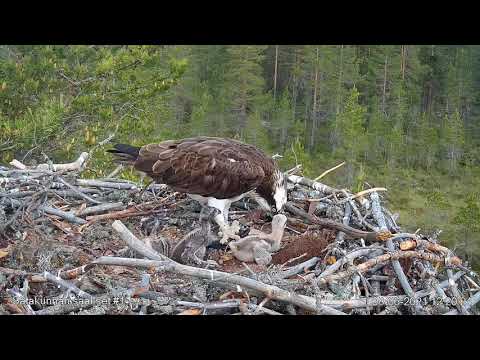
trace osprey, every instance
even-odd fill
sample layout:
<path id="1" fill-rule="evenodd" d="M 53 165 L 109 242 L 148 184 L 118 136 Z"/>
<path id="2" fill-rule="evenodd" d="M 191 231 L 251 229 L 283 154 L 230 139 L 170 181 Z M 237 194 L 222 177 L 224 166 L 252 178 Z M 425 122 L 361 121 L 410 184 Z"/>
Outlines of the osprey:
<path id="1" fill-rule="evenodd" d="M 113 149 L 107 151 L 116 155 L 117 162 L 130 165 L 149 176 L 157 183 L 167 184 L 175 191 L 185 193 L 202 204 L 218 209 L 221 213 L 214 217 L 215 221 L 219 226 L 223 237 L 221 242 L 225 243 L 229 238 L 240 239 L 233 226 L 228 225 L 228 214 L 230 205 L 244 197 L 247 193 L 252 192 L 253 197 L 264 209 L 278 212 L 282 210 L 287 201 L 287 192 L 285 175 L 280 170 L 272 158 L 254 146 L 236 140 L 223 138 L 202 136 L 176 140 L 169 140 L 137 147 L 123 144 L 116 144 Z"/>

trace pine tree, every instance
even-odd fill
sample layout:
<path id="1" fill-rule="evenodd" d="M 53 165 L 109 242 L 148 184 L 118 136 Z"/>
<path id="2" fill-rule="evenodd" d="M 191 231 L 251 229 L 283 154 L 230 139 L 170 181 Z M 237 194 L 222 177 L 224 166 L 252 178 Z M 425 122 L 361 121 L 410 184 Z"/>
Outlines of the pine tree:
<path id="1" fill-rule="evenodd" d="M 360 159 L 363 152 L 366 146 L 366 136 L 364 127 L 366 108 L 359 104 L 359 93 L 355 86 L 354 86 L 350 92 L 349 96 L 346 101 L 344 109 L 338 116 L 335 123 L 340 141 L 340 145 L 337 149 L 337 156 L 344 158 L 347 163 L 349 181 L 353 180 L 353 168 Z"/>
<path id="2" fill-rule="evenodd" d="M 231 46 L 227 48 L 229 59 L 227 66 L 226 81 L 225 86 L 228 90 L 227 95 L 231 105 L 232 126 L 237 135 L 243 137 L 247 125 L 248 117 L 255 106 L 255 103 L 262 92 L 264 84 L 264 79 L 262 75 L 262 61 L 265 59 L 263 54 L 267 47 L 265 46 L 243 46 Z"/>
<path id="3" fill-rule="evenodd" d="M 461 118 L 460 113 L 457 109 L 452 116 L 445 115 L 444 122 L 444 144 L 448 162 L 448 168 L 450 172 L 454 172 L 457 168 L 458 162 L 461 156 L 465 140 L 463 120 Z"/>

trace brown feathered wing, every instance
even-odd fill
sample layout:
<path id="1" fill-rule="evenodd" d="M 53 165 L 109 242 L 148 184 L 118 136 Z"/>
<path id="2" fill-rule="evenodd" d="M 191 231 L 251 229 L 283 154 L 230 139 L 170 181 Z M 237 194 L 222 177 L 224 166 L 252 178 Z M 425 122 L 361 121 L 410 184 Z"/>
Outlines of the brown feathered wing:
<path id="1" fill-rule="evenodd" d="M 139 155 L 134 165 L 137 170 L 145 172 L 157 182 L 168 184 L 176 191 L 205 196 L 210 196 L 220 199 L 230 198 L 240 195 L 256 188 L 262 181 L 266 175 L 264 170 L 273 167 L 273 161 L 255 147 L 229 139 L 206 137 L 199 137 L 181 140 L 170 140 L 157 144 L 144 145 L 140 150 Z"/>

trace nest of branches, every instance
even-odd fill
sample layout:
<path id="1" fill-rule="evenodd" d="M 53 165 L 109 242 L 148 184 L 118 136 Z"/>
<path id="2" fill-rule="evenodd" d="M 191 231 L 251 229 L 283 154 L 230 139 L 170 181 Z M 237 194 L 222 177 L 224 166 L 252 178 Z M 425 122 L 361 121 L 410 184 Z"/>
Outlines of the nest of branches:
<path id="1" fill-rule="evenodd" d="M 273 315 L 292 314 L 368 315 L 383 314 L 477 314 L 476 305 L 480 299 L 478 275 L 448 248 L 440 244 L 435 237 L 402 231 L 396 222 L 396 217 L 382 205 L 381 198 L 384 188 L 371 188 L 355 194 L 345 189 L 337 189 L 298 175 L 300 166 L 287 172 L 289 184 L 286 223 L 280 232 L 281 247 L 273 252 L 267 263 L 242 262 L 228 246 L 208 246 L 202 255 L 214 267 L 181 263 L 171 251 L 199 226 L 200 205 L 183 194 L 172 192 L 166 185 L 152 184 L 146 187 L 114 177 L 118 170 L 102 180 L 81 178 L 89 154 L 83 153 L 76 161 L 68 164 L 42 164 L 32 168 L 14 160 L 11 167 L 0 167 L 0 313 L 5 314 L 263 314 Z M 260 234 L 270 231 L 274 233 L 271 216 L 260 210 L 251 198 L 247 197 L 232 205 L 230 217 Z"/>

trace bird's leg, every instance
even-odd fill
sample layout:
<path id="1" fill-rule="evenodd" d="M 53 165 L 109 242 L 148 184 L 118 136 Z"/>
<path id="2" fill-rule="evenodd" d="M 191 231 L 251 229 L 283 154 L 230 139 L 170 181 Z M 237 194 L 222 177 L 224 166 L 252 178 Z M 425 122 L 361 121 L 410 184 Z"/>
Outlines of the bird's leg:
<path id="1" fill-rule="evenodd" d="M 226 221 L 225 212 L 228 217 L 228 210 L 230 206 L 230 201 L 226 200 L 219 200 L 211 197 L 208 201 L 208 206 L 218 209 L 221 213 L 214 217 L 215 222 L 219 225 L 220 230 L 219 235 L 221 238 L 220 243 L 223 244 L 227 243 L 230 238 L 237 240 L 241 238 L 237 234 L 240 229 L 238 221 L 234 221 L 231 225 L 228 225 L 228 221 Z"/>
<path id="2" fill-rule="evenodd" d="M 219 267 L 219 265 L 216 261 L 212 260 L 203 260 L 204 255 L 205 257 L 205 252 L 206 248 L 202 247 L 193 252 L 193 253 L 191 257 L 193 261 L 194 261 L 196 265 L 202 266 L 206 268 L 211 267 Z M 196 254 L 200 251 L 200 257 Z"/>
<path id="3" fill-rule="evenodd" d="M 230 238 L 232 239 L 239 240 L 241 236 L 237 235 L 237 234 L 240 229 L 240 227 L 238 221 L 234 221 L 230 226 L 227 222 L 226 224 L 224 220 L 223 214 L 218 214 L 220 215 L 215 216 L 214 221 L 218 224 L 220 228 L 219 235 L 221 238 L 220 243 L 223 244 L 227 243 Z"/>
<path id="4" fill-rule="evenodd" d="M 225 222 L 228 223 L 229 210 L 230 206 L 228 206 L 230 205 L 226 206 L 223 213 Z"/>

